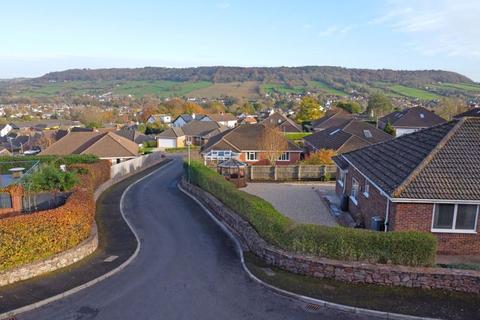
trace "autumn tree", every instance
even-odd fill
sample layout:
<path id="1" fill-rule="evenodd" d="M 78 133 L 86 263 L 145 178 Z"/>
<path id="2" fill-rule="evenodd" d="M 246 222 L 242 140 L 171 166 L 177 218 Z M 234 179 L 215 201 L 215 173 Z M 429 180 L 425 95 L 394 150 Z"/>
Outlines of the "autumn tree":
<path id="1" fill-rule="evenodd" d="M 340 101 L 335 104 L 336 108 L 340 108 L 350 113 L 355 113 L 357 114 L 362 112 L 362 108 L 360 104 L 358 102 L 350 100 L 343 100 L 345 101 Z"/>
<path id="2" fill-rule="evenodd" d="M 209 113 L 214 113 L 212 114 L 220 113 L 224 113 L 225 111 L 225 105 L 218 101 L 212 101 L 207 104 L 206 109 Z"/>
<path id="3" fill-rule="evenodd" d="M 276 162 L 280 157 L 288 148 L 288 144 L 287 140 L 280 130 L 276 127 L 270 126 L 262 126 L 263 128 L 262 132 L 259 138 L 260 144 L 260 149 L 265 152 L 265 158 L 269 161 L 270 165 L 274 166 Z"/>
<path id="4" fill-rule="evenodd" d="M 393 105 L 391 101 L 385 95 L 378 93 L 371 95 L 368 100 L 367 111 L 372 117 L 379 117 L 391 112 L 393 109 Z"/>
<path id="5" fill-rule="evenodd" d="M 300 105 L 300 109 L 298 113 L 297 112 L 296 120 L 299 122 L 316 120 L 322 117 L 323 113 L 322 109 L 319 103 L 315 98 L 311 97 L 304 97 L 301 102 Z"/>
<path id="6" fill-rule="evenodd" d="M 391 121 L 387 121 L 386 125 L 385 126 L 383 131 L 393 136 L 397 135 L 396 134 L 396 130 L 395 129 L 390 122 Z"/>
<path id="7" fill-rule="evenodd" d="M 336 154 L 335 150 L 329 149 L 321 149 L 311 154 L 306 158 L 306 159 L 302 161 L 302 164 L 309 165 L 329 165 L 333 164 L 333 160 L 332 159 Z"/>
<path id="8" fill-rule="evenodd" d="M 464 112 L 468 110 L 468 108 L 466 104 L 462 99 L 454 98 L 442 98 L 439 103 L 435 111 L 440 116 L 447 120 L 451 120 L 454 116 L 460 113 Z"/>
<path id="9" fill-rule="evenodd" d="M 193 102 L 187 101 L 189 102 L 185 102 L 183 108 L 183 113 L 192 114 L 204 114 L 205 112 L 205 110 L 199 105 Z"/>

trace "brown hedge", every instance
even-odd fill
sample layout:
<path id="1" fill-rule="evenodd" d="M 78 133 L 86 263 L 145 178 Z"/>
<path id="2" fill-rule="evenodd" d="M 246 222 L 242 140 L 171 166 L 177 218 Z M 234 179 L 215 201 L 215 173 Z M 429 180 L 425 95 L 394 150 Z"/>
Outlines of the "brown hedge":
<path id="1" fill-rule="evenodd" d="M 74 247 L 84 240 L 90 235 L 95 213 L 95 202 L 93 198 L 93 191 L 102 183 L 110 178 L 110 165 L 106 160 L 90 164 L 75 164 L 70 167 L 85 169 L 80 176 L 80 182 L 63 206 L 53 209 L 26 215 L 17 216 L 0 220 L 0 271 L 11 269 L 25 264 L 44 259 Z"/>

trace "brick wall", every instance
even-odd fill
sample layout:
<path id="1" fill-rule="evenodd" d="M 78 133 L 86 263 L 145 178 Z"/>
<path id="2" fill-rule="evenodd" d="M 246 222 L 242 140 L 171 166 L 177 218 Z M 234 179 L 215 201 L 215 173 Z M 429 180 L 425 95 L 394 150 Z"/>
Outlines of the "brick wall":
<path id="1" fill-rule="evenodd" d="M 431 232 L 433 209 L 434 204 L 424 203 L 396 203 L 392 205 L 391 212 L 392 230 L 399 231 L 413 230 L 420 231 Z M 480 255 L 480 223 L 477 223 L 477 234 L 440 233 L 432 233 L 438 238 L 438 247 L 437 252 L 440 254 L 463 255 Z"/>
<path id="2" fill-rule="evenodd" d="M 187 183 L 183 178 L 181 185 L 209 208 L 214 215 L 240 240 L 243 250 L 250 250 L 269 264 L 290 272 L 320 278 L 329 278 L 346 282 L 361 283 L 366 283 L 390 286 L 416 287 L 429 289 L 433 288 L 452 291 L 458 291 L 474 293 L 480 293 L 480 271 L 433 268 L 421 268 L 393 265 L 372 264 L 361 262 L 341 261 L 318 257 L 307 256 L 284 251 L 270 245 L 262 238 L 258 234 L 251 225 L 213 196 L 199 188 Z"/>

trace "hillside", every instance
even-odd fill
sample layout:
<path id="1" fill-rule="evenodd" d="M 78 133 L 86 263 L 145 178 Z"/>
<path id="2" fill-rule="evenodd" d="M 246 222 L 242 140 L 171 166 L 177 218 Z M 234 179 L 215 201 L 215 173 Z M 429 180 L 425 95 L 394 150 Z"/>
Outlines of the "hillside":
<path id="1" fill-rule="evenodd" d="M 129 69 L 120 68 L 114 69 L 75 69 L 58 72 L 52 72 L 38 78 L 22 80 L 0 82 L 0 97 L 32 97 L 36 98 L 67 97 L 82 95 L 103 95 L 107 93 L 140 97 L 144 95 L 154 95 L 162 98 L 173 96 L 205 98 L 218 98 L 224 96 L 231 96 L 253 100 L 265 96 L 265 94 L 282 96 L 292 94 L 301 94 L 306 92 L 321 93 L 328 95 L 345 96 L 354 93 L 364 95 L 379 91 L 393 97 L 402 97 L 423 100 L 435 100 L 445 96 L 456 96 L 466 98 L 477 97 L 480 93 L 480 85 L 459 73 L 437 70 L 403 71 L 389 70 L 351 69 L 338 67 L 318 66 L 307 66 L 303 67 L 265 67 L 253 68 L 229 67 L 165 68 L 152 67 Z"/>

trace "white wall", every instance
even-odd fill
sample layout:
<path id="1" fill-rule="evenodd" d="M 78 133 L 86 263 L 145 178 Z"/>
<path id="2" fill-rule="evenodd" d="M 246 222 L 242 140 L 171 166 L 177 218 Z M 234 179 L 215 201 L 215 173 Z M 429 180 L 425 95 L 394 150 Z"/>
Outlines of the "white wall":
<path id="1" fill-rule="evenodd" d="M 144 166 L 151 164 L 158 161 L 162 158 L 162 154 L 159 152 L 156 152 L 149 154 L 134 158 L 135 159 L 128 160 L 111 166 L 111 171 L 110 175 L 111 179 L 115 178 L 132 173 L 137 170 Z"/>

